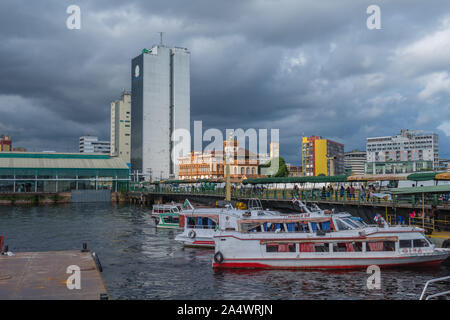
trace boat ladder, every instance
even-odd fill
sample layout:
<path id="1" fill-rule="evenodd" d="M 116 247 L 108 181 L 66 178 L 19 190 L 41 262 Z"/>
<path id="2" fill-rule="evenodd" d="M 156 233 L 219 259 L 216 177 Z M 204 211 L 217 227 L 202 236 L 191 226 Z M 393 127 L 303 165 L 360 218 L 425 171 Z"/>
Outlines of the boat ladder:
<path id="1" fill-rule="evenodd" d="M 429 285 L 430 284 L 436 282 L 448 280 L 450 280 L 450 276 L 447 276 L 439 278 L 429 280 L 427 281 L 420 297 L 419 300 L 424 300 L 425 294 Z M 434 294 L 426 296 L 425 300 L 427 300 L 438 297 L 448 295 L 450 294 L 450 291 L 443 291 L 445 292 L 441 292 Z"/>

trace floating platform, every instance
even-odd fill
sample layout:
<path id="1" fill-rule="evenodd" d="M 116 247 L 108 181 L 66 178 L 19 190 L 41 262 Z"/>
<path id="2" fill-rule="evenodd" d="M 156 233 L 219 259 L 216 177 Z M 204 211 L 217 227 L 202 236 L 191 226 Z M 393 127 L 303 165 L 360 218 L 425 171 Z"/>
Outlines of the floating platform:
<path id="1" fill-rule="evenodd" d="M 4 255 L 0 255 L 0 300 L 90 300 L 109 299 L 109 295 L 94 256 L 92 252 L 70 251 L 54 251 L 52 252 L 22 252 L 16 253 L 12 256 Z M 69 279 L 74 273 L 66 273 L 68 266 L 79 266 L 81 289 L 69 289 L 67 283 L 75 283 Z"/>

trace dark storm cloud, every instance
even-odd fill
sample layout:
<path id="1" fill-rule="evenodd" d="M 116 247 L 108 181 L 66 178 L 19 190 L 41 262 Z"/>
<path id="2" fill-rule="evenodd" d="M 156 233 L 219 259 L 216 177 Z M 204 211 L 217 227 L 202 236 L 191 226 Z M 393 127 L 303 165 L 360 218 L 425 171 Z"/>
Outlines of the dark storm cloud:
<path id="1" fill-rule="evenodd" d="M 21 145 L 33 150 L 51 149 L 61 151 L 76 150 L 79 135 L 92 134 L 109 140 L 109 103 L 120 96 L 121 90 L 130 88 L 130 61 L 143 48 L 159 42 L 158 31 L 164 31 L 165 44 L 186 47 L 191 51 L 191 120 L 203 120 L 203 128 L 280 128 L 281 154 L 290 162 L 299 164 L 300 135 L 319 135 L 345 143 L 346 149 L 363 148 L 367 136 L 396 134 L 401 128 L 422 129 L 439 133 L 441 156 L 449 158 L 450 136 L 450 81 L 448 73 L 450 62 L 450 5 L 447 0 L 423 1 L 294 1 L 263 0 L 259 1 L 116 1 L 1 1 L 0 8 L 0 132 L 12 135 L 16 146 Z M 366 29 L 366 9 L 371 3 L 381 6 L 382 30 Z M 72 4 L 80 5 L 82 18 L 81 30 L 68 30 L 65 25 L 67 17 L 66 8 Z"/>

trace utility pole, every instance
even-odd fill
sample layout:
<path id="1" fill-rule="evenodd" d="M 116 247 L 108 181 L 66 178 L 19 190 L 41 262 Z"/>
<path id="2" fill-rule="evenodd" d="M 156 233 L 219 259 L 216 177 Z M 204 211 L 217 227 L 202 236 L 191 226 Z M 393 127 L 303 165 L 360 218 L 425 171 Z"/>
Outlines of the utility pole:
<path id="1" fill-rule="evenodd" d="M 227 201 L 231 201 L 231 194 L 230 175 L 230 161 L 229 148 L 224 152 L 225 158 L 225 167 L 226 187 L 226 195 L 225 200 Z M 233 144 L 233 134 L 230 134 L 230 140 Z M 231 145 L 234 146 L 234 144 Z M 233 150 L 233 148 L 230 149 Z"/>

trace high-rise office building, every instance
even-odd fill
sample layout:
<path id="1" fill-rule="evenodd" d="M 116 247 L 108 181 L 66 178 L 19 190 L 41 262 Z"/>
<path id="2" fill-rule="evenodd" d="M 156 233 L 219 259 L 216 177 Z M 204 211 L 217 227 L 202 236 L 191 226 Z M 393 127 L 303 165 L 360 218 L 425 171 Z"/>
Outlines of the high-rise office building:
<path id="1" fill-rule="evenodd" d="M 366 150 L 367 152 L 367 160 L 365 169 L 366 173 L 372 174 L 407 173 L 411 172 L 431 170 L 439 167 L 439 158 L 438 135 L 433 133 L 427 133 L 417 130 L 409 130 L 403 129 L 397 136 L 388 136 L 367 138 Z"/>
<path id="2" fill-rule="evenodd" d="M 324 139 L 319 136 L 302 137 L 302 147 L 301 151 L 302 155 L 302 168 L 305 176 L 314 176 L 323 175 L 327 176 L 344 174 L 344 145 L 328 139 Z"/>
<path id="3" fill-rule="evenodd" d="M 111 156 L 117 156 L 123 159 L 130 168 L 131 164 L 130 158 L 131 156 L 131 93 L 127 92 L 123 92 L 120 99 L 115 101 L 111 102 L 111 113 L 110 136 L 110 150 Z"/>
<path id="4" fill-rule="evenodd" d="M 354 150 L 350 152 L 346 152 L 344 155 L 344 161 L 345 173 L 351 175 L 362 175 L 365 173 L 366 153 L 365 151 Z"/>
<path id="5" fill-rule="evenodd" d="M 110 152 L 110 142 L 108 141 L 102 141 L 98 140 L 98 137 L 94 136 L 83 136 L 79 138 L 79 152 L 82 153 L 105 153 L 109 154 Z"/>
<path id="6" fill-rule="evenodd" d="M 184 48 L 170 48 L 163 45 L 158 45 L 149 50 L 144 49 L 142 53 L 132 60 L 131 69 L 132 88 L 131 109 L 131 166 L 132 170 L 158 179 L 178 176 L 178 166 L 176 162 L 180 155 L 172 155 L 173 145 L 171 137 L 175 130 L 184 129 L 190 132 L 190 52 Z"/>

